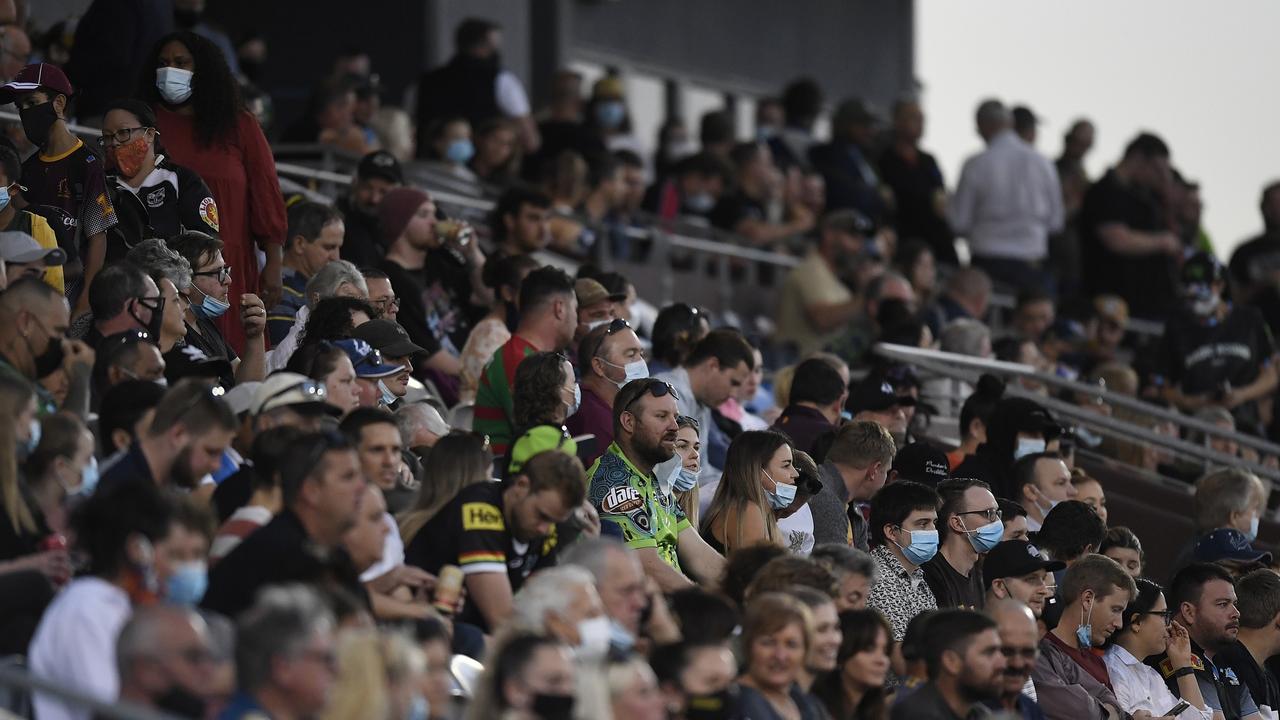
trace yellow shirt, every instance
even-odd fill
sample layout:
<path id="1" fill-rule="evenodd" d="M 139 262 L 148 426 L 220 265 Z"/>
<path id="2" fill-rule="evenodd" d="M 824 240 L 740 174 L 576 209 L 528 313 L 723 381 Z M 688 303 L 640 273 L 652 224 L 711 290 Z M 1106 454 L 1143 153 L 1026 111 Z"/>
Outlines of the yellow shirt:
<path id="1" fill-rule="evenodd" d="M 47 249 L 58 248 L 57 240 L 53 230 L 44 217 L 32 214 L 31 222 L 32 228 L 32 236 L 40 247 Z M 63 266 L 55 266 L 46 268 L 43 279 L 49 285 L 61 293 L 65 293 Z"/>
<path id="2" fill-rule="evenodd" d="M 848 302 L 854 298 L 847 286 L 842 283 L 816 249 L 811 250 L 799 266 L 792 268 L 783 284 L 777 319 L 777 336 L 779 340 L 795 343 L 802 356 L 821 349 L 840 334 L 840 328 L 822 334 L 812 325 L 805 311 L 805 307 Z"/>

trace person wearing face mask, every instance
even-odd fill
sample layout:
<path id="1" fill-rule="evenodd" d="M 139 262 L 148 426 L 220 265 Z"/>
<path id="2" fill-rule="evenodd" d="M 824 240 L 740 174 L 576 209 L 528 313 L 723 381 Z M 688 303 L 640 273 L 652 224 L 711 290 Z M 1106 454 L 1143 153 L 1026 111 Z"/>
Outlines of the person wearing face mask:
<path id="1" fill-rule="evenodd" d="M 985 596 L 980 559 L 1001 541 L 1004 529 L 999 508 L 988 486 L 979 480 L 956 478 L 939 483 L 937 491 L 942 500 L 937 522 L 941 536 L 939 551 L 922 566 L 925 578 L 940 608 L 979 610 L 983 609 Z"/>
<path id="2" fill-rule="evenodd" d="M 185 336 L 187 331 L 184 316 L 188 302 L 180 293 L 179 288 L 187 288 L 191 283 L 192 270 L 188 261 L 160 238 L 150 238 L 141 242 L 132 248 L 126 256 L 126 260 L 142 269 L 155 282 L 162 299 L 161 310 L 153 315 L 147 329 L 149 340 L 158 345 L 161 353 L 169 353 Z"/>
<path id="3" fill-rule="evenodd" d="M 77 548 L 89 557 L 86 571 L 67 585 L 42 617 L 26 655 L 32 674 L 105 702 L 115 702 L 120 688 L 116 662 L 117 636 L 135 607 L 155 604 L 163 591 L 156 568 L 156 545 L 164 541 L 171 529 L 172 504 L 154 484 L 130 483 L 108 491 L 99 490 L 78 507 L 70 520 Z M 34 709 L 40 718 L 88 720 L 92 712 L 87 707 L 70 704 L 49 695 L 35 694 Z"/>
<path id="4" fill-rule="evenodd" d="M 108 193 L 103 164 L 97 154 L 68 130 L 68 103 L 75 92 L 63 72 L 52 64 L 40 63 L 26 66 L 11 81 L 0 88 L 0 105 L 15 104 L 18 108 L 26 138 L 39 149 L 23 163 L 21 176 L 23 180 L 22 206 L 51 206 L 62 211 L 75 228 L 73 253 L 83 264 L 83 283 L 69 294 L 77 317 L 88 310 L 87 295 L 83 292 L 103 266 L 108 244 L 107 234 L 118 222 Z"/>
<path id="5" fill-rule="evenodd" d="M 1028 531 L 1032 533 L 1040 531 L 1048 515 L 1059 503 L 1077 498 L 1077 490 L 1070 480 L 1071 474 L 1064 461 L 1056 454 L 1037 451 L 1018 459 L 1013 466 L 1014 485 L 1012 497 L 1016 497 L 1027 512 L 1026 522 Z"/>
<path id="6" fill-rule="evenodd" d="M 188 229 L 217 235 L 219 231 L 218 207 L 208 187 L 196 173 L 166 158 L 157 130 L 155 112 L 140 100 L 124 99 L 112 103 L 106 110 L 98 145 L 103 149 L 112 201 L 119 221 L 118 230 L 125 242 L 108 246 L 107 261 L 111 262 L 145 238 L 168 238 Z"/>
<path id="7" fill-rule="evenodd" d="M 991 486 L 997 496 L 1015 499 L 1027 506 L 1026 502 L 1019 499 L 1017 474 L 1014 470 L 1015 463 L 1028 455 L 1045 452 L 1047 443 L 1060 437 L 1063 430 L 1047 410 L 1034 401 L 1016 397 L 1004 397 L 997 402 L 985 424 L 986 440 L 957 466 L 952 468 L 952 477 L 970 477 L 983 480 Z"/>
<path id="8" fill-rule="evenodd" d="M 202 598 L 208 585 L 208 571 L 207 560 L 215 528 L 213 515 L 207 507 L 188 495 L 175 500 L 173 522 L 169 535 L 161 542 L 156 544 L 156 571 L 163 590 L 163 599 L 170 604 L 194 608 Z"/>
<path id="9" fill-rule="evenodd" d="M 585 130 L 598 137 L 608 151 L 628 150 L 641 155 L 645 150 L 634 133 L 627 103 L 625 82 L 618 74 L 610 74 L 597 80 L 592 89 L 592 95 L 587 107 L 584 125 Z"/>
<path id="10" fill-rule="evenodd" d="M 68 498 L 83 499 L 92 494 L 98 482 L 98 464 L 94 455 L 94 437 L 83 422 L 69 415 L 60 414 L 46 417 L 40 424 L 39 440 L 23 465 L 30 488 L 30 495 L 51 531 L 66 534 Z"/>
<path id="11" fill-rule="evenodd" d="M 69 307 L 63 296 L 39 279 L 25 278 L 9 286 L 0 296 L 0 375 L 33 382 L 46 377 L 60 369 L 66 371 L 72 385 L 60 409 L 47 389 L 38 384 L 34 384 L 39 415 L 47 415 L 61 409 L 82 416 L 88 415 L 89 383 L 95 354 L 84 342 L 64 338 L 69 328 Z"/>
<path id="12" fill-rule="evenodd" d="M 680 641 L 681 633 L 668 608 L 666 598 L 656 591 L 656 587 L 648 582 L 638 556 L 614 537 L 601 537 L 576 541 L 567 548 L 560 560 L 561 565 L 572 565 L 582 567 L 591 573 L 610 625 L 610 648 L 613 653 L 625 655 L 634 651 L 638 643 L 664 643 Z"/>
<path id="13" fill-rule="evenodd" d="M 476 175 L 468 168 L 468 164 L 475 154 L 476 149 L 472 139 L 472 127 L 464 117 L 450 117 L 441 120 L 432 128 L 431 161 L 428 165 L 434 172 L 446 174 L 466 183 L 475 184 L 478 180 Z"/>
<path id="14" fill-rule="evenodd" d="M 120 680 L 119 699 L 144 707 L 185 717 L 202 717 L 211 694 L 210 684 L 213 655 L 208 628 L 202 618 L 189 609 L 165 605 L 139 608 L 122 628 L 117 644 L 117 670 Z"/>
<path id="15" fill-rule="evenodd" d="M 1260 312 L 1252 306 L 1235 305 L 1221 298 L 1227 284 L 1225 267 L 1209 254 L 1200 251 L 1183 264 L 1181 274 L 1185 310 L 1167 322 L 1158 357 L 1162 360 L 1156 380 L 1167 400 L 1185 412 L 1193 413 L 1208 405 L 1218 405 L 1231 410 L 1238 427 L 1260 433 L 1262 420 L 1257 401 L 1271 395 L 1280 383 L 1275 363 L 1276 349 L 1266 322 Z"/>
<path id="16" fill-rule="evenodd" d="M 273 156 L 257 119 L 245 108 L 240 91 L 222 53 L 211 41 L 188 30 L 165 35 L 151 50 L 145 67 L 154 68 L 154 80 L 141 90 L 142 99 L 155 108 L 155 126 L 171 160 L 191 170 L 206 182 L 216 201 L 218 235 L 226 263 L 236 269 L 230 280 L 230 292 L 217 300 L 229 303 L 228 312 L 211 320 L 236 353 L 248 356 L 253 336 L 241 322 L 241 305 L 245 296 L 261 297 L 263 307 L 276 307 L 282 296 L 282 247 L 287 239 L 287 221 Z M 256 251 L 264 252 L 267 260 L 259 273 Z"/>
<path id="17" fill-rule="evenodd" d="M 700 531 L 711 547 L 722 554 L 762 542 L 786 546 L 786 541 L 777 525 L 776 513 L 790 505 L 796 494 L 799 473 L 795 468 L 791 445 L 784 435 L 770 431 L 747 431 L 739 435 L 731 444 L 726 459 L 724 474 L 702 520 Z"/>
<path id="18" fill-rule="evenodd" d="M 608 325 L 612 320 L 617 319 L 616 307 L 618 302 L 625 300 L 625 294 L 611 294 L 599 281 L 589 278 L 581 277 L 575 280 L 575 294 L 578 301 L 577 324 L 573 344 L 570 349 L 570 354 L 575 354 L 584 336 L 593 329 L 602 325 Z"/>
<path id="19" fill-rule="evenodd" d="M 1122 627 L 1125 609 L 1138 593 L 1133 579 L 1113 560 L 1099 555 L 1089 555 L 1067 569 L 1060 588 L 1066 603 L 1057 626 L 1039 641 L 1040 655 L 1031 674 L 1038 700 L 1049 720 L 1098 720 L 1109 717 L 1123 716 L 1124 711 L 1114 694 L 1106 663 L 1092 648 L 1100 648 Z"/>
<path id="20" fill-rule="evenodd" d="M 884 487 L 871 498 L 870 534 L 871 554 L 875 565 L 874 580 L 866 605 L 883 613 L 893 629 L 893 642 L 901 642 L 911 619 L 920 612 L 937 609 L 938 603 L 925 578 L 922 566 L 936 555 L 938 545 L 937 522 L 940 499 L 936 491 L 922 484 L 911 481 L 901 481 Z"/>
<path id="21" fill-rule="evenodd" d="M 22 165 L 18 155 L 12 148 L 0 147 L 0 186 L 0 230 L 7 232 L 18 232 L 31 236 L 40 248 L 47 251 L 59 248 L 59 235 L 46 217 L 29 209 L 18 209 L 14 196 L 25 188 L 20 184 L 22 177 Z M 47 283 L 59 291 L 66 292 L 62 265 L 51 265 L 42 272 Z"/>
<path id="22" fill-rule="evenodd" d="M 726 644 L 709 640 L 686 640 L 678 644 L 659 646 L 650 654 L 650 663 L 658 677 L 660 687 L 667 698 L 668 711 L 672 720 L 727 720 L 731 717 L 738 690 L 733 680 L 738 674 L 737 662 Z"/>
<path id="23" fill-rule="evenodd" d="M 117 262 L 103 269 L 89 289 L 88 296 L 92 324 L 83 335 L 84 342 L 97 349 L 106 337 L 129 331 L 144 331 L 158 341 L 166 304 L 156 282 L 139 267 L 131 262 Z"/>
<path id="24" fill-rule="evenodd" d="M 465 715 L 466 720 L 570 720 L 581 715 L 575 715 L 575 685 L 576 675 L 571 647 L 558 639 L 539 632 L 515 631 L 498 639 L 492 652 L 493 661 L 487 664 L 472 702 Z"/>
<path id="25" fill-rule="evenodd" d="M 512 395 L 514 426 L 517 434 L 522 434 L 531 428 L 543 425 L 562 426 L 571 415 L 577 412 L 581 401 L 580 388 L 576 382 L 572 367 L 564 356 L 558 353 L 535 353 L 523 359 L 517 368 Z"/>
<path id="26" fill-rule="evenodd" d="M 588 465 L 596 460 L 613 441 L 612 418 L 612 407 L 619 390 L 630 381 L 650 377 L 643 346 L 635 332 L 626 320 L 614 319 L 594 326 L 579 343 L 578 362 L 581 373 L 581 408 L 567 419 L 566 425 L 573 436 L 595 434 L 595 446 L 588 451 L 587 444 L 580 445 L 581 459 Z M 680 465 L 672 473 L 678 473 Z"/>

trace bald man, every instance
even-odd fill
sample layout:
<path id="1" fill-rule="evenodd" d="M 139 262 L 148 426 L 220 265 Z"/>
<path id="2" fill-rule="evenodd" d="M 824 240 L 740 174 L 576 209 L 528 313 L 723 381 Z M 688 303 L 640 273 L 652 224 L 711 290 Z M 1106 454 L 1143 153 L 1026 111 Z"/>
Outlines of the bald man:
<path id="1" fill-rule="evenodd" d="M 38 278 L 23 278 L 11 284 L 0 296 L 0 373 L 34 382 L 38 397 L 38 411 L 42 416 L 59 410 L 51 395 L 37 381 L 61 369 L 65 371 L 72 385 L 61 409 L 72 412 L 83 418 L 87 415 L 89 381 L 94 360 L 93 351 L 83 342 L 70 340 L 65 337 L 70 321 L 70 309 L 63 295 Z"/>
<path id="2" fill-rule="evenodd" d="M 989 704 L 990 708 L 1026 720 L 1044 719 L 1043 714 L 1035 698 L 1035 690 L 1030 677 L 1037 656 L 1040 634 L 1034 614 L 1026 604 L 1010 598 L 1003 598 L 988 604 L 985 612 L 996 621 L 1001 642 L 1001 650 L 1007 660 L 1000 700 Z"/>
<path id="3" fill-rule="evenodd" d="M 117 661 L 120 684 L 120 700 L 185 717 L 204 717 L 206 703 L 212 691 L 208 682 L 212 674 L 213 655 L 204 619 L 191 611 L 174 605 L 157 605 L 139 608 L 121 631 L 117 644 Z"/>

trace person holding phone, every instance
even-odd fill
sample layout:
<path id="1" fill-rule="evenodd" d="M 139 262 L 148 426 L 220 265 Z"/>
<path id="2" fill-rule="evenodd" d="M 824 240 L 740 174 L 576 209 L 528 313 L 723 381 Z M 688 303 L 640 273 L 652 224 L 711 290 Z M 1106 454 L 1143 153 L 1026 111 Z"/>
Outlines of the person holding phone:
<path id="1" fill-rule="evenodd" d="M 1193 671 L 1198 661 L 1192 651 L 1189 632 L 1175 620 L 1160 586 L 1149 580 L 1140 578 L 1136 580 L 1137 594 L 1124 610 L 1122 627 L 1114 636 L 1104 658 L 1115 695 L 1121 709 L 1135 717 L 1174 717 L 1186 720 L 1198 718 L 1212 720 L 1215 712 L 1205 703 Z M 1171 674 L 1179 674 L 1177 681 L 1181 702 L 1167 686 L 1160 672 L 1143 663 L 1143 658 L 1166 652 Z"/>

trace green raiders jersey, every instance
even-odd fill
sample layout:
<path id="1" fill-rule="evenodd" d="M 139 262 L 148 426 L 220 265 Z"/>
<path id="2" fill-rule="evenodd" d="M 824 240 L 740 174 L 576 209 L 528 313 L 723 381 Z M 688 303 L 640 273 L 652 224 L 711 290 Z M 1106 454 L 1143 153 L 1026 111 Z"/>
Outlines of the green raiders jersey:
<path id="1" fill-rule="evenodd" d="M 678 556 L 678 538 L 680 533 L 691 526 L 683 511 L 670 494 L 662 492 L 652 473 L 646 475 L 639 472 L 625 456 L 617 444 L 613 443 L 589 470 L 590 483 L 589 497 L 599 514 L 602 521 L 612 523 L 619 528 L 627 545 L 634 549 L 655 548 L 662 559 L 677 571 L 681 571 Z"/>

